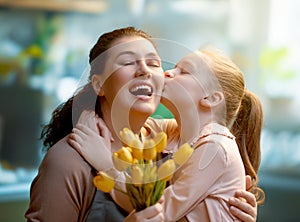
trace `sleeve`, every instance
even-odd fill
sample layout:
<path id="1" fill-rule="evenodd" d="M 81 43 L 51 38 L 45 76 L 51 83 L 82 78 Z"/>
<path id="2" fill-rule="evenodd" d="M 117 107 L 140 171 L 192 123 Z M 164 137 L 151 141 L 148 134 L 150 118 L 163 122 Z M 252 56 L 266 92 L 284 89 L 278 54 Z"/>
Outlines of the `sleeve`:
<path id="1" fill-rule="evenodd" d="M 211 142 L 209 142 L 196 149 L 191 157 L 179 170 L 178 176 L 173 184 L 166 188 L 164 194 L 164 198 L 165 200 L 163 204 L 166 221 L 175 221 L 185 216 L 194 207 L 208 196 L 212 192 L 212 188 L 222 174 L 224 167 L 226 167 L 226 156 L 222 147 L 218 144 Z"/>
<path id="2" fill-rule="evenodd" d="M 92 184 L 93 175 L 91 170 L 87 171 L 86 169 L 91 169 L 88 165 L 79 155 L 76 151 L 66 145 L 62 145 L 61 147 L 54 147 L 49 150 L 42 162 L 37 176 L 31 184 L 30 193 L 30 200 L 29 207 L 25 215 L 27 221 L 38 222 L 36 221 L 51 222 L 74 222 L 81 221 L 82 217 L 81 212 L 82 208 L 87 208 L 90 206 L 85 206 L 85 195 L 94 192 L 88 189 L 95 189 L 92 185 L 90 187 L 85 184 L 89 183 Z M 87 172 L 91 172 L 88 175 Z"/>
<path id="3" fill-rule="evenodd" d="M 164 131 L 167 135 L 168 139 L 167 146 L 165 150 L 166 153 L 173 152 L 178 146 L 178 145 L 180 134 L 178 127 L 178 125 L 175 119 L 160 119 L 148 118 L 147 122 L 146 123 L 146 127 L 148 127 L 151 131 L 153 135 L 162 131 Z"/>

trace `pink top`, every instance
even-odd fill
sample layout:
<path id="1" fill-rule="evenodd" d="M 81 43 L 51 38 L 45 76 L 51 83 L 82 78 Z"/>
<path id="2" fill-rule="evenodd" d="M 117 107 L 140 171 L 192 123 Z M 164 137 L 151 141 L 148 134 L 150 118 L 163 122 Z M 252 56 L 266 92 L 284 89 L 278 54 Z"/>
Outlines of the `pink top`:
<path id="1" fill-rule="evenodd" d="M 166 221 L 193 221 L 197 222 L 214 221 L 237 221 L 237 218 L 233 217 L 229 211 L 229 206 L 227 202 L 230 197 L 234 196 L 234 192 L 238 189 L 245 189 L 245 172 L 243 163 L 236 143 L 233 136 L 228 129 L 218 124 L 214 123 L 206 126 L 200 133 L 204 138 L 200 139 L 196 144 L 196 148 L 191 157 L 184 165 L 177 170 L 172 180 L 172 184 L 164 192 L 165 199 L 164 204 L 165 217 Z"/>

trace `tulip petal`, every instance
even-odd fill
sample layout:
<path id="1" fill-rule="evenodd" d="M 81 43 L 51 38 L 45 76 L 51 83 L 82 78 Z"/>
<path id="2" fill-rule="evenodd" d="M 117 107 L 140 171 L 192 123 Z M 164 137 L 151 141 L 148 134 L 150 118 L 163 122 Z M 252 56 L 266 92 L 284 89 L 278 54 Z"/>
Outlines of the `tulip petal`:
<path id="1" fill-rule="evenodd" d="M 100 190 L 106 193 L 110 192 L 114 187 L 115 181 L 114 183 L 114 179 L 104 172 L 101 171 L 94 177 L 93 182 L 94 186 L 99 190 Z"/>
<path id="2" fill-rule="evenodd" d="M 187 161 L 189 159 L 193 152 L 194 151 L 192 147 L 187 143 L 186 143 L 182 145 L 181 145 L 178 150 L 174 153 L 174 160 L 177 165 L 181 165 Z"/>

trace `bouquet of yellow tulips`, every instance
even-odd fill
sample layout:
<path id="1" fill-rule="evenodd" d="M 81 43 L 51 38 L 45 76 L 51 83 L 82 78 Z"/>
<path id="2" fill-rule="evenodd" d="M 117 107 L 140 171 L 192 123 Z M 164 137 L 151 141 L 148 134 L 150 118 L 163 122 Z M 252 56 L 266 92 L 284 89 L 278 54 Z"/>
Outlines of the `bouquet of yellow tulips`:
<path id="1" fill-rule="evenodd" d="M 183 164 L 191 155 L 193 151 L 189 144 L 185 143 L 174 153 L 173 158 L 169 158 L 166 160 L 162 159 L 157 161 L 158 154 L 162 152 L 165 148 L 167 143 L 167 135 L 163 132 L 157 133 L 153 139 L 147 139 L 143 142 L 139 139 L 138 135 L 133 133 L 130 129 L 125 128 L 119 133 L 124 146 L 118 151 L 113 153 L 113 159 L 114 167 L 125 175 L 126 181 L 126 194 L 128 195 L 132 205 L 137 211 L 142 210 L 149 206 L 153 205 L 158 202 L 162 195 L 166 186 L 166 182 L 171 179 L 177 167 Z M 119 190 L 115 185 L 114 179 L 105 172 L 100 171 L 94 179 L 94 185 L 100 190 L 104 192 L 109 192 L 114 188 Z"/>

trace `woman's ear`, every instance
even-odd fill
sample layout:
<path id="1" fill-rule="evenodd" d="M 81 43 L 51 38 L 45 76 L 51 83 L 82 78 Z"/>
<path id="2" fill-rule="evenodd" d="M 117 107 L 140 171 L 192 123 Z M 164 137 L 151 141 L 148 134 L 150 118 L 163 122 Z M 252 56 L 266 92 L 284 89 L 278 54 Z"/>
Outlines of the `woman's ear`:
<path id="1" fill-rule="evenodd" d="M 95 92 L 98 96 L 102 96 L 104 95 L 104 91 L 102 87 L 101 80 L 99 79 L 99 75 L 94 75 L 96 74 L 92 75 L 91 81 L 92 81 L 93 88 Z"/>
<path id="2" fill-rule="evenodd" d="M 224 98 L 224 97 L 223 93 L 219 91 L 214 91 L 212 95 L 207 96 L 200 100 L 200 105 L 207 108 L 212 108 L 217 106 L 221 103 L 223 102 Z"/>

